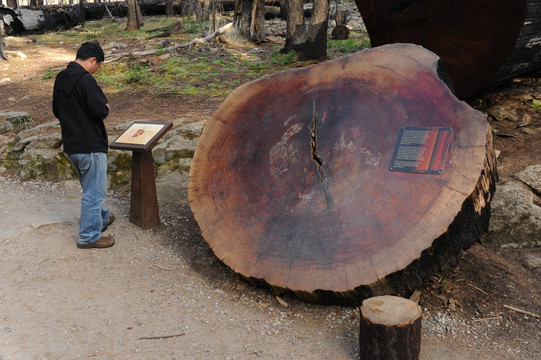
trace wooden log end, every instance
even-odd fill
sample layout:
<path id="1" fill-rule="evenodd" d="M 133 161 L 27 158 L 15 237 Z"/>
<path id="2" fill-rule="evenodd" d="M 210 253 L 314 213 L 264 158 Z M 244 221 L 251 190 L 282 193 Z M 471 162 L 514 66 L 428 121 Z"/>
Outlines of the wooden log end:
<path id="1" fill-rule="evenodd" d="M 361 308 L 360 323 L 360 360 L 396 359 L 396 354 L 400 354 L 400 359 L 407 360 L 414 360 L 419 358 L 421 341 L 421 323 L 422 315 L 420 306 L 408 299 L 394 296 L 379 296 L 364 300 Z"/>

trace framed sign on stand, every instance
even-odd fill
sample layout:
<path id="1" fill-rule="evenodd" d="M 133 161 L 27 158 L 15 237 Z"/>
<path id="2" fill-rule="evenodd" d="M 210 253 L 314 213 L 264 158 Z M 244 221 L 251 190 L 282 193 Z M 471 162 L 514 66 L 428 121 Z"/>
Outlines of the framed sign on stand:
<path id="1" fill-rule="evenodd" d="M 160 138 L 172 127 L 172 123 L 168 122 L 140 121 L 136 121 L 129 126 L 127 130 L 116 138 L 108 147 L 115 149 L 132 151 L 132 171 L 131 188 L 130 221 L 144 229 L 149 229 L 160 225 L 155 179 L 154 162 L 152 154 L 152 149 L 157 143 Z"/>

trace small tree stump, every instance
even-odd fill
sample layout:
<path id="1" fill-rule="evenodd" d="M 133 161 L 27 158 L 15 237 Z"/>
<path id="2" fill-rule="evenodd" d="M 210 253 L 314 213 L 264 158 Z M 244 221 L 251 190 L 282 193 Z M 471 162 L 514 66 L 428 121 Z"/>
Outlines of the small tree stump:
<path id="1" fill-rule="evenodd" d="M 360 328 L 360 360 L 414 360 L 419 359 L 421 338 L 421 307 L 414 302 L 404 298 L 392 296 L 379 296 L 364 300 L 361 307 Z"/>

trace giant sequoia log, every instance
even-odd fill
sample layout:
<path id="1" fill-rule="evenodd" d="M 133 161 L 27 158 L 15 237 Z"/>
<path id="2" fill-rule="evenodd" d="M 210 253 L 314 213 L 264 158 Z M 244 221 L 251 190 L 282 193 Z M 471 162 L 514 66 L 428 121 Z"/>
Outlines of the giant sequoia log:
<path id="1" fill-rule="evenodd" d="M 514 1 L 502 0 L 417 0 L 413 1 L 397 0 L 355 0 L 368 32 L 373 47 L 393 43 L 413 43 L 421 45 L 440 56 L 458 97 L 467 98 L 507 82 L 515 77 L 526 75 L 541 68 L 541 0 L 518 0 Z"/>
<path id="2" fill-rule="evenodd" d="M 189 189 L 190 205 L 204 237 L 218 258 L 239 274 L 257 283 L 266 283 L 278 291 L 290 290 L 304 300 L 317 303 L 357 305 L 366 297 L 414 290 L 426 277 L 456 264 L 457 255 L 474 243 L 488 226 L 490 203 L 495 181 L 495 165 L 490 128 L 484 115 L 455 98 L 439 75 L 439 58 L 419 45 L 397 44 L 379 47 L 305 68 L 281 72 L 243 85 L 230 94 L 205 126 L 193 159 Z M 399 134 L 404 126 L 453 129 L 446 159 L 442 159 L 443 172 L 433 175 L 390 170 Z"/>

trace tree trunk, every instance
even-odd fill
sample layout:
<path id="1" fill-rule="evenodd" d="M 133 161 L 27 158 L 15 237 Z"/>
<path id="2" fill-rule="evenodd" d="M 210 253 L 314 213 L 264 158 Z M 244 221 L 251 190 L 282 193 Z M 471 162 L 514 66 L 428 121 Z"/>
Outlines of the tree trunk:
<path id="1" fill-rule="evenodd" d="M 17 0 L 7 0 L 7 6 L 13 9 L 17 9 L 18 3 L 17 5 Z"/>
<path id="2" fill-rule="evenodd" d="M 421 45 L 440 56 L 459 98 L 468 98 L 519 76 L 523 76 L 541 67 L 541 2 L 537 0 L 519 0 L 515 1 L 499 0 L 490 1 L 470 0 L 429 0 L 409 1 L 383 0 L 378 1 L 366 0 L 355 0 L 366 26 L 373 47 L 393 43 L 413 43 Z"/>
<path id="3" fill-rule="evenodd" d="M 166 15 L 167 17 L 171 17 L 175 15 L 174 7 L 173 4 L 173 0 L 169 0 L 167 1 L 166 10 Z"/>
<path id="4" fill-rule="evenodd" d="M 80 13 L 79 20 L 80 20 L 79 24 L 83 26 L 84 26 L 85 22 L 85 7 L 84 9 L 85 0 L 79 0 L 79 8 L 80 10 L 79 15 Z"/>
<path id="5" fill-rule="evenodd" d="M 2 35 L 2 26 L 1 28 L 2 23 L 0 21 L 0 58 L 4 60 L 8 60 L 7 56 L 4 49 L 4 43 Z"/>
<path id="6" fill-rule="evenodd" d="M 313 0 L 313 11 L 307 26 L 304 18 L 303 4 L 302 0 L 285 0 L 287 13 L 286 26 L 286 40 L 284 48 L 282 50 L 283 53 L 288 53 L 293 50 L 299 53 L 299 60 L 325 60 L 327 56 L 326 52 L 327 48 L 326 44 L 327 36 L 329 8 L 329 0 Z"/>
<path id="7" fill-rule="evenodd" d="M 284 53 L 288 53 L 291 51 L 297 51 L 302 48 L 306 38 L 306 31 L 303 10 L 303 1 L 295 0 L 284 0 L 284 4 L 286 16 L 286 38 L 284 47 L 282 51 Z"/>
<path id="8" fill-rule="evenodd" d="M 80 6 L 76 6 L 65 6 L 45 7 L 42 9 L 31 9 L 25 8 L 24 11 L 14 11 L 12 8 L 0 7 L 0 19 L 4 15 L 10 15 L 10 19 L 9 23 L 4 23 L 5 35 L 16 35 L 24 33 L 26 31 L 52 31 L 71 28 L 77 25 L 81 22 Z"/>
<path id="9" fill-rule="evenodd" d="M 408 44 L 395 44 L 364 51 L 306 68 L 290 70 L 267 76 L 239 87 L 229 95 L 206 125 L 198 144 L 191 168 L 189 191 L 190 205 L 204 237 L 216 255 L 236 272 L 256 283 L 268 284 L 277 291 L 290 291 L 306 301 L 328 304 L 358 305 L 364 298 L 413 290 L 434 273 L 456 265 L 458 255 L 474 243 L 487 228 L 495 179 L 495 161 L 490 127 L 484 115 L 456 99 L 441 78 L 438 57 L 420 46 Z M 427 155 L 412 170 L 422 170 L 426 159 L 433 158 L 439 165 L 426 173 L 400 172 L 393 157 L 404 126 L 419 127 L 412 134 L 426 142 L 415 149 Z"/>
<path id="10" fill-rule="evenodd" d="M 347 10 L 340 10 L 337 2 L 337 7 L 336 11 L 334 15 L 335 24 L 335 28 L 332 30 L 331 35 L 333 39 L 341 40 L 345 40 L 349 38 L 349 28 L 346 26 L 347 22 Z"/>
<path id="11" fill-rule="evenodd" d="M 259 42 L 263 40 L 264 36 L 264 0 L 235 0 L 235 7 L 233 24 L 233 28 L 227 35 L 228 39 L 236 42 L 247 41 Z"/>
<path id="12" fill-rule="evenodd" d="M 527 13 L 514 47 L 494 76 L 486 85 L 482 86 L 481 90 L 486 91 L 507 83 L 514 78 L 522 76 L 526 76 L 535 72 L 541 70 L 541 1 L 537 0 L 529 0 Z"/>
<path id="13" fill-rule="evenodd" d="M 144 24 L 141 11 L 137 0 L 128 0 L 128 9 L 127 20 L 126 31 L 131 31 L 138 30 Z"/>
<path id="14" fill-rule="evenodd" d="M 136 13 L 137 17 L 136 16 L 137 22 L 138 29 L 139 28 L 144 26 L 144 21 L 142 13 L 138 0 L 135 0 L 136 9 Z"/>
<path id="15" fill-rule="evenodd" d="M 421 337 L 421 308 L 413 301 L 399 297 L 389 296 L 380 296 L 364 300 L 361 307 L 360 330 L 360 360 L 418 360 L 420 355 Z"/>

